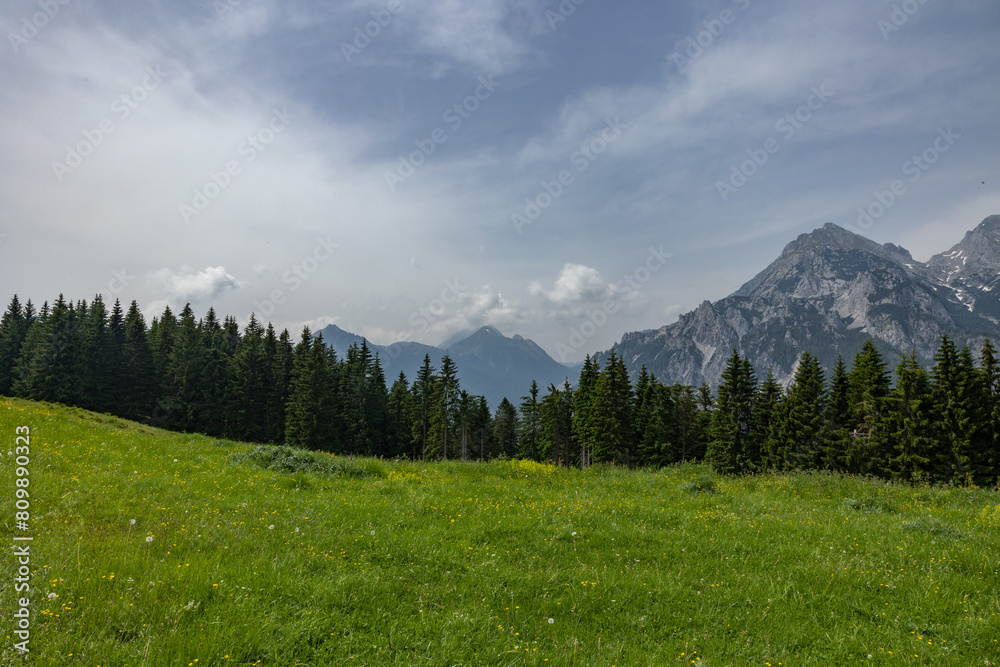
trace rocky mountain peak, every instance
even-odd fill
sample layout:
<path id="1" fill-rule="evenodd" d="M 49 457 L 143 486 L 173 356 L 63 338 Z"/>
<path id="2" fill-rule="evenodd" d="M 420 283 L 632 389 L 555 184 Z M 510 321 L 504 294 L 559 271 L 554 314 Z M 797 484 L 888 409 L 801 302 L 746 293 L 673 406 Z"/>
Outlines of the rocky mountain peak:
<path id="1" fill-rule="evenodd" d="M 634 375 L 644 365 L 664 381 L 698 385 L 702 382 L 717 383 L 729 354 L 734 348 L 752 361 L 760 376 L 771 370 L 779 381 L 789 381 L 801 351 L 808 350 L 830 369 L 839 353 L 848 361 L 872 338 L 891 364 L 913 349 L 924 363 L 930 363 L 942 333 L 976 349 L 987 336 L 1000 339 L 1000 216 L 991 216 L 969 233 L 961 243 L 925 264 L 913 259 L 909 251 L 894 243 L 879 244 L 831 223 L 790 241 L 776 260 L 730 296 L 714 303 L 706 301 L 674 323 L 655 331 L 624 335 L 618 349 Z"/>

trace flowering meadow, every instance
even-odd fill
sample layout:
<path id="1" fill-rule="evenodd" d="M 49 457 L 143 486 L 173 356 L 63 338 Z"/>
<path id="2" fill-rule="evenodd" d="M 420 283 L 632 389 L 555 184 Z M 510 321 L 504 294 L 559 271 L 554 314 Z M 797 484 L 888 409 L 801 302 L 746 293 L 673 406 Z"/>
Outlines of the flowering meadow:
<path id="1" fill-rule="evenodd" d="M 914 486 L 817 472 L 718 477 L 707 466 L 683 465 L 657 470 L 633 470 L 599 465 L 580 472 L 527 461 L 431 463 L 353 459 L 163 431 L 113 417 L 45 403 L 0 398 L 0 489 L 3 537 L 0 664 L 116 666 L 341 665 L 995 665 L 1000 663 L 1000 500 L 996 489 Z M 15 535 L 15 428 L 30 426 L 30 654 L 14 649 L 17 559 L 10 555 Z"/>

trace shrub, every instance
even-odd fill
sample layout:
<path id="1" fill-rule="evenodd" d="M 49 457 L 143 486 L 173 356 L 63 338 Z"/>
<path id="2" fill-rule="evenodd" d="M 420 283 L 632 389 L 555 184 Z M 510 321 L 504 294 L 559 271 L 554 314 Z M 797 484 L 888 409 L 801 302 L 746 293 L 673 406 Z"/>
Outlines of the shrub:
<path id="1" fill-rule="evenodd" d="M 236 454 L 231 459 L 236 463 L 251 463 L 266 469 L 289 473 L 310 472 L 340 477 L 361 478 L 383 478 L 387 476 L 384 468 L 378 461 L 334 456 L 326 453 L 286 446 L 258 445 L 247 451 Z"/>

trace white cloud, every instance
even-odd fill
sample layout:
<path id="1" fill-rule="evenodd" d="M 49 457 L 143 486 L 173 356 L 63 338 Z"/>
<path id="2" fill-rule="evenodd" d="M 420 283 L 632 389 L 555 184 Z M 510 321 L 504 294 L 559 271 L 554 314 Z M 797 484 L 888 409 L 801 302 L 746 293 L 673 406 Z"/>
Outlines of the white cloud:
<path id="1" fill-rule="evenodd" d="M 529 286 L 529 292 L 532 296 L 541 297 L 547 305 L 557 308 L 571 308 L 581 305 L 599 303 L 614 295 L 616 291 L 615 286 L 604 281 L 600 274 L 596 269 L 579 264 L 566 263 L 551 290 L 546 290 L 539 281 L 532 282 Z"/>
<path id="2" fill-rule="evenodd" d="M 239 289 L 242 283 L 227 272 L 223 266 L 208 267 L 198 273 L 187 272 L 179 274 L 167 267 L 148 274 L 148 280 L 152 286 L 165 294 L 164 301 L 174 306 L 182 306 L 187 303 L 201 303 L 215 299 L 227 291 Z"/>

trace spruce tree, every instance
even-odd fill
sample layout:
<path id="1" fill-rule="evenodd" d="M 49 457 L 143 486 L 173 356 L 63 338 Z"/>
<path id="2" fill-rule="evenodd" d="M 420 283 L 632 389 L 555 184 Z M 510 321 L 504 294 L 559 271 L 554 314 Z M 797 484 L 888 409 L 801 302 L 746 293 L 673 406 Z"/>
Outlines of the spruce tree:
<path id="1" fill-rule="evenodd" d="M 23 307 L 17 295 L 14 295 L 7 309 L 0 320 L 0 395 L 8 395 L 12 394 L 15 365 L 20 355 L 21 348 L 36 317 L 30 301 Z"/>
<path id="2" fill-rule="evenodd" d="M 838 354 L 830 384 L 830 390 L 826 413 L 828 435 L 827 446 L 822 458 L 822 467 L 833 470 L 845 470 L 850 449 L 852 416 L 850 399 L 851 389 L 850 379 L 842 356 Z"/>
<path id="3" fill-rule="evenodd" d="M 265 353 L 269 368 L 266 441 L 278 443 L 284 442 L 285 432 L 286 406 L 289 398 L 294 354 L 294 345 L 289 332 L 286 328 L 276 339 L 274 327 L 269 323 L 265 340 Z"/>
<path id="4" fill-rule="evenodd" d="M 896 369 L 897 383 L 891 398 L 890 423 L 889 427 L 890 441 L 894 453 L 890 467 L 892 476 L 908 483 L 922 479 L 929 470 L 930 458 L 933 443 L 932 426 L 928 417 L 931 412 L 931 393 L 928 375 L 917 361 L 916 352 L 913 351 L 902 359 Z"/>
<path id="5" fill-rule="evenodd" d="M 401 371 L 388 393 L 384 457 L 391 458 L 403 456 L 411 457 L 411 446 L 413 438 L 412 409 L 412 398 L 405 373 Z"/>
<path id="6" fill-rule="evenodd" d="M 145 421 L 150 415 L 158 393 L 159 383 L 155 373 L 154 361 L 144 317 L 133 299 L 125 316 L 123 352 L 125 366 L 122 397 L 122 415 L 129 419 Z"/>
<path id="7" fill-rule="evenodd" d="M 826 450 L 826 421 L 825 417 L 826 393 L 824 374 L 817 359 L 807 352 L 803 352 L 789 391 L 778 432 L 781 451 L 784 455 L 784 467 L 792 469 L 815 469 L 820 467 L 823 455 Z"/>
<path id="8" fill-rule="evenodd" d="M 437 379 L 434 369 L 431 365 L 430 356 L 426 354 L 423 363 L 411 388 L 413 400 L 412 405 L 413 413 L 412 424 L 413 432 L 412 443 L 414 448 L 412 460 L 426 460 L 427 450 L 430 432 L 431 418 L 434 402 L 434 396 Z"/>
<path id="9" fill-rule="evenodd" d="M 442 357 L 440 370 L 434 388 L 426 455 L 428 459 L 449 458 L 454 452 L 455 439 L 454 434 L 454 428 L 456 404 L 460 389 L 456 366 L 450 355 L 446 354 Z"/>
<path id="10" fill-rule="evenodd" d="M 937 427 L 937 450 L 933 456 L 937 477 L 943 481 L 954 484 L 967 483 L 974 478 L 976 472 L 975 431 L 973 397 L 969 394 L 971 370 L 949 337 L 944 335 L 934 359 L 935 363 L 931 371 L 934 420 Z"/>
<path id="11" fill-rule="evenodd" d="M 588 353 L 585 359 L 573 399 L 573 416 L 572 433 L 574 449 L 580 454 L 580 467 L 585 467 L 589 464 L 593 448 L 593 436 L 592 409 L 595 391 L 600 369 L 598 365 Z"/>
<path id="12" fill-rule="evenodd" d="M 524 458 L 532 460 L 539 460 L 539 449 L 541 430 L 541 423 L 540 404 L 538 399 L 539 389 L 537 382 L 533 380 L 529 390 L 528 395 L 521 397 L 521 402 L 519 407 L 520 427 L 519 440 L 520 448 L 518 454 L 519 458 Z"/>
<path id="13" fill-rule="evenodd" d="M 500 401 L 493 420 L 493 431 L 494 441 L 499 449 L 501 456 L 508 458 L 514 458 L 519 450 L 518 439 L 519 427 L 517 411 L 511 402 L 505 397 Z"/>
<path id="14" fill-rule="evenodd" d="M 753 428 L 754 420 L 754 405 L 757 388 L 755 373 L 748 360 L 740 358 L 738 351 L 734 349 L 723 373 L 711 422 L 710 437 L 706 452 L 706 459 L 720 474 L 743 474 L 756 469 L 760 462 L 760 444 L 754 440 Z"/>
<path id="15" fill-rule="evenodd" d="M 235 438 L 252 442 L 269 442 L 268 425 L 271 371 L 268 364 L 264 329 L 252 313 L 232 360 L 231 381 L 231 416 L 228 430 Z M 217 346 L 213 346 L 217 350 L 216 354 L 220 354 Z"/>
<path id="16" fill-rule="evenodd" d="M 554 384 L 550 384 L 548 392 L 541 401 L 540 408 L 540 442 L 539 453 L 542 461 L 549 460 L 558 465 L 569 465 L 572 434 L 572 390 L 567 381 L 562 388 L 557 388 Z"/>
<path id="17" fill-rule="evenodd" d="M 982 389 L 983 405 L 982 409 L 983 421 L 981 430 L 983 449 L 983 462 L 986 469 L 985 474 L 987 484 L 996 485 L 1000 474 L 1000 362 L 997 357 L 997 353 L 991 341 L 987 339 L 983 344 L 980 356 L 980 382 Z"/>
<path id="18" fill-rule="evenodd" d="M 890 380 L 884 359 L 872 341 L 868 340 L 856 357 L 849 375 L 849 401 L 851 418 L 848 427 L 851 431 L 843 460 L 845 469 L 849 472 L 861 474 L 886 475 L 891 455 L 888 440 L 887 412 Z"/>
<path id="19" fill-rule="evenodd" d="M 612 348 L 604 369 L 599 374 L 591 407 L 591 437 L 593 444 L 593 461 L 598 462 L 608 462 L 620 465 L 630 465 L 634 462 L 635 454 L 633 422 L 633 399 L 630 381 L 622 359 Z"/>

